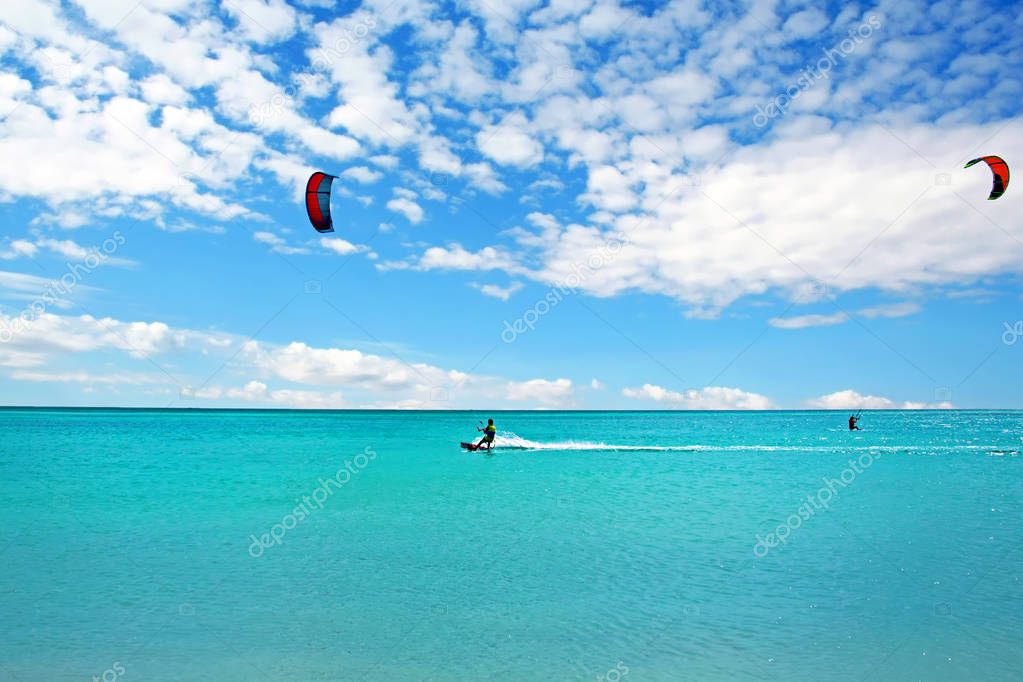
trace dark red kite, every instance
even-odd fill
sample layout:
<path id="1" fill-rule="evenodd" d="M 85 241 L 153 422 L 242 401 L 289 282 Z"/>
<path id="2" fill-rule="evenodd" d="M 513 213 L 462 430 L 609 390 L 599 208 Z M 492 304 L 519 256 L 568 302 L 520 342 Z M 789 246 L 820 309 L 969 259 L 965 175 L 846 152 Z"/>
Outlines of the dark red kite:
<path id="1" fill-rule="evenodd" d="M 311 223 L 316 230 L 321 233 L 333 232 L 333 226 L 330 211 L 330 196 L 332 183 L 336 176 L 329 175 L 321 172 L 314 172 L 308 181 L 306 191 L 306 205 L 309 218 Z"/>
<path id="2" fill-rule="evenodd" d="M 1002 196 L 1009 184 L 1010 174 L 1007 163 L 1001 158 L 997 156 L 985 156 L 969 161 L 964 168 L 968 168 L 982 161 L 986 163 L 991 169 L 993 176 L 993 187 L 990 195 L 988 199 L 993 200 Z"/>

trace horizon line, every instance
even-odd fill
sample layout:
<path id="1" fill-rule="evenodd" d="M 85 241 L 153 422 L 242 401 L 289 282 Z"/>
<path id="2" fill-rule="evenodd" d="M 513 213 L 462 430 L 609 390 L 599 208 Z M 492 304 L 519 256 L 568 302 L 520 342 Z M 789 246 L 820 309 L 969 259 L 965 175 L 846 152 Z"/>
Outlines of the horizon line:
<path id="1" fill-rule="evenodd" d="M 755 410 L 751 409 L 656 409 L 602 409 L 544 408 L 460 408 L 454 409 L 418 408 L 334 408 L 208 407 L 152 407 L 130 406 L 78 406 L 56 405 L 0 405 L 0 411 L 28 410 L 133 411 L 206 412 L 292 412 L 315 413 L 356 413 L 379 412 L 410 413 L 512 413 L 521 412 L 554 413 L 739 413 L 747 414 L 803 412 L 842 413 L 853 411 L 876 413 L 889 412 L 922 412 L 926 413 L 990 411 L 1023 412 L 1023 408 L 1000 407 L 962 408 L 860 408 L 856 407 L 842 408 L 782 408 Z"/>

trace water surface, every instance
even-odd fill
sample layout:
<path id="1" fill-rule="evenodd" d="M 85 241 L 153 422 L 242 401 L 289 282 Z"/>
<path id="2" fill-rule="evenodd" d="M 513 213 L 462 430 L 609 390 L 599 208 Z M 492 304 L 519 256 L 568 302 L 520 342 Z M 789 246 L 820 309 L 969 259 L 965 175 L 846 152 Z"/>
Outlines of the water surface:
<path id="1" fill-rule="evenodd" d="M 1023 665 L 1023 513 L 1023 412 L 865 412 L 862 432 L 849 433 L 844 414 L 816 412 L 726 413 L 505 413 L 0 410 L 0 567 L 0 679 L 28 680 L 396 680 L 927 680 L 1018 679 Z M 498 423 L 498 447 L 492 456 L 466 453 L 458 447 L 488 415 Z"/>

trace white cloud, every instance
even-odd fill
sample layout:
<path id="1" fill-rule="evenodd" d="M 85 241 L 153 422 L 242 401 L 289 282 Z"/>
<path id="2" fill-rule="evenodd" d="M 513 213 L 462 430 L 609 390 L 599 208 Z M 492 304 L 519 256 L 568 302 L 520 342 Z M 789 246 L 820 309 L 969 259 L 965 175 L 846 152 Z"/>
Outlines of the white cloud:
<path id="1" fill-rule="evenodd" d="M 591 170 L 587 184 L 587 193 L 582 197 L 599 208 L 611 211 L 624 211 L 634 208 L 637 204 L 637 198 L 631 188 L 632 182 L 617 168 L 610 166 L 603 166 Z"/>
<path id="2" fill-rule="evenodd" d="M 16 370 L 10 373 L 11 378 L 19 381 L 57 383 L 78 383 L 98 385 L 143 385 L 164 382 L 167 378 L 155 374 L 133 373 L 127 373 L 95 374 L 83 371 L 59 372 L 53 372 L 22 370 Z M 0 361 L 0 365 L 6 364 Z"/>
<path id="3" fill-rule="evenodd" d="M 185 105 L 191 98 L 188 92 L 177 84 L 165 74 L 155 74 L 139 83 L 144 99 L 151 104 Z"/>
<path id="4" fill-rule="evenodd" d="M 325 237 L 319 241 L 322 247 L 339 255 L 345 256 L 366 251 L 369 249 L 364 245 L 357 245 L 340 238 L 330 237 Z"/>
<path id="5" fill-rule="evenodd" d="M 304 126 L 293 132 L 308 149 L 312 150 L 316 153 L 341 161 L 345 161 L 355 156 L 360 152 L 361 148 L 358 142 L 350 137 L 312 126 Z"/>
<path id="6" fill-rule="evenodd" d="M 291 36 L 297 25 L 297 12 L 283 0 L 230 0 L 223 4 L 224 10 L 235 18 L 246 37 L 258 43 L 276 42 Z"/>
<path id="7" fill-rule="evenodd" d="M 509 382 L 506 386 L 507 399 L 518 402 L 535 402 L 548 406 L 565 406 L 570 402 L 573 395 L 573 383 L 569 380 L 564 378 L 555 380 L 536 379 L 523 382 Z"/>
<path id="8" fill-rule="evenodd" d="M 380 269 L 406 269 L 410 267 L 420 271 L 439 270 L 464 270 L 478 271 L 501 270 L 515 274 L 521 274 L 527 271 L 509 254 L 492 247 L 485 247 L 476 252 L 469 251 L 457 243 L 446 247 L 430 247 L 417 259 L 411 263 L 395 262 L 382 264 Z"/>
<path id="9" fill-rule="evenodd" d="M 476 102 L 485 95 L 498 89 L 498 85 L 492 80 L 490 61 L 476 49 L 478 34 L 472 24 L 466 21 L 455 27 L 442 49 L 431 52 L 436 56 L 436 61 L 427 62 L 413 77 L 416 81 L 410 92 L 416 96 L 429 96 L 441 93 L 463 102 Z"/>
<path id="10" fill-rule="evenodd" d="M 566 379 L 515 381 L 501 380 L 495 377 L 477 376 L 420 362 L 407 362 L 400 359 L 367 353 L 355 349 L 317 348 L 297 341 L 282 347 L 252 341 L 245 344 L 243 360 L 265 375 L 286 381 L 309 386 L 326 387 L 338 386 L 369 391 L 376 395 L 399 394 L 407 406 L 432 406 L 447 409 L 469 400 L 528 402 L 546 406 L 568 404 L 572 394 L 572 382 Z"/>
<path id="11" fill-rule="evenodd" d="M 782 329 L 801 329 L 815 327 L 832 326 L 842 324 L 852 319 L 850 314 L 840 311 L 832 314 L 812 314 L 782 318 L 772 318 L 769 322 L 771 326 Z M 884 304 L 857 310 L 855 314 L 869 319 L 878 318 L 896 318 L 909 316 L 918 313 L 921 309 L 919 304 L 912 302 L 903 302 L 892 304 Z"/>
<path id="12" fill-rule="evenodd" d="M 0 345 L 0 365 L 13 380 L 36 382 L 67 382 L 101 385 L 164 385 L 188 398 L 227 402 L 261 402 L 299 407 L 328 407 L 351 406 L 338 390 L 357 392 L 373 399 L 446 409 L 484 402 L 500 406 L 507 401 L 532 403 L 541 407 L 568 403 L 573 387 L 569 379 L 516 381 L 494 376 L 474 375 L 421 362 L 408 362 L 398 357 L 387 357 L 350 348 L 319 348 L 298 341 L 283 345 L 250 341 L 225 333 L 175 329 L 161 322 L 128 322 L 85 315 L 76 317 L 42 313 L 26 325 L 12 316 L 0 315 L 0 331 L 6 341 Z M 178 366 L 181 359 L 209 358 L 226 373 L 249 375 L 242 387 L 204 386 L 194 389 L 187 387 L 187 375 Z M 107 371 L 96 372 L 96 353 L 105 353 Z M 143 362 L 144 373 L 121 366 L 130 361 Z M 270 388 L 270 380 L 289 383 L 288 387 Z M 76 359 L 89 364 L 91 370 L 74 367 Z M 55 369 L 56 364 L 73 367 Z"/>
<path id="13" fill-rule="evenodd" d="M 253 239 L 258 242 L 269 246 L 271 251 L 283 255 L 304 255 L 309 253 L 309 248 L 289 245 L 285 239 L 273 233 L 265 231 L 257 231 L 252 233 Z"/>
<path id="14" fill-rule="evenodd" d="M 87 41 L 70 33 L 67 23 L 60 17 L 52 4 L 47 2 L 35 2 L 31 0 L 8 0 L 0 5 L 0 24 L 4 24 L 18 34 L 48 42 L 67 45 L 76 50 L 84 49 Z"/>
<path id="15" fill-rule="evenodd" d="M 523 288 L 523 284 L 518 282 L 514 282 L 506 287 L 502 287 L 498 285 L 490 284 L 482 284 L 472 283 L 472 286 L 485 295 L 491 297 L 504 301 L 508 301 L 511 296 Z"/>
<path id="16" fill-rule="evenodd" d="M 399 147 L 426 170 L 439 170 L 490 194 L 509 189 L 491 163 L 459 158 L 474 145 L 491 162 L 514 170 L 537 169 L 532 189 L 564 189 L 568 169 L 586 182 L 575 202 L 597 208 L 588 226 L 576 216 L 534 244 L 535 280 L 555 282 L 580 248 L 600 241 L 602 228 L 622 231 L 632 244 L 626 253 L 582 284 L 588 294 L 612 296 L 635 291 L 674 298 L 698 316 L 715 313 L 738 298 L 773 291 L 788 295 L 810 279 L 828 280 L 836 294 L 869 287 L 903 295 L 930 286 L 963 285 L 982 277 L 1020 272 L 1023 220 L 1000 201 L 983 208 L 1004 233 L 985 223 L 961 198 L 983 197 L 989 177 L 960 171 L 962 151 L 996 134 L 1005 155 L 1023 155 L 1021 124 L 999 119 L 1007 101 L 1018 101 L 1018 85 L 1010 79 L 988 87 L 992 61 L 968 31 L 977 18 L 966 9 L 924 41 L 906 13 L 887 13 L 875 32 L 760 137 L 750 128 L 756 105 L 768 102 L 798 77 L 806 50 L 791 39 L 841 38 L 868 14 L 759 4 L 711 13 L 692 3 L 672 2 L 643 13 L 608 0 L 508 1 L 499 8 L 474 0 L 464 8 L 481 21 L 445 15 L 432 3 L 408 1 L 356 11 L 319 24 L 281 0 L 233 0 L 212 16 L 190 1 L 81 0 L 77 5 L 106 43 L 75 34 L 81 18 L 60 4 L 12 1 L 0 7 L 0 21 L 10 29 L 0 45 L 18 46 L 39 79 L 0 74 L 0 111 L 22 104 L 0 123 L 0 155 L 20 161 L 0 169 L 0 191 L 9 196 L 128 210 L 148 201 L 146 216 L 161 223 L 174 206 L 220 218 L 253 217 L 232 191 L 252 169 L 270 170 L 289 188 L 308 151 L 342 160 L 359 156 L 387 172 L 397 169 Z M 299 29 L 310 32 L 304 63 L 277 61 L 262 45 L 291 37 Z M 382 38 L 405 26 L 420 66 L 411 75 Z M 388 206 L 415 224 L 428 219 L 416 198 L 395 196 Z M 957 50 L 948 71 L 915 67 L 946 42 Z M 888 96 L 883 129 L 862 115 L 864 103 Z M 579 59 L 595 40 L 614 57 L 594 69 Z M 357 183 L 382 181 L 380 171 L 357 165 L 346 175 Z M 332 107 L 328 116 L 306 114 L 314 97 Z M 52 191 L 52 167 L 66 168 L 58 195 Z M 935 173 L 948 171 L 955 184 L 935 186 Z M 211 92 L 215 111 L 191 106 Z M 694 39 L 680 47 L 680 30 Z"/>
<path id="17" fill-rule="evenodd" d="M 448 371 L 422 363 L 406 363 L 399 360 L 361 352 L 353 349 L 315 348 L 300 342 L 295 342 L 282 347 L 268 347 L 256 342 L 250 342 L 245 345 L 246 356 L 257 367 L 273 376 L 296 383 L 317 386 L 357 386 L 379 391 L 389 391 L 415 389 L 426 390 L 436 387 L 456 385 L 470 377 L 456 371 Z"/>
<path id="18" fill-rule="evenodd" d="M 50 226 L 66 230 L 74 230 L 90 224 L 93 218 L 86 210 L 78 209 L 72 204 L 62 205 L 59 212 L 48 212 L 37 215 L 30 223 L 34 226 Z M 119 214 L 121 210 L 115 207 L 104 209 L 102 200 L 93 203 L 91 207 L 96 213 L 111 215 Z M 148 216 L 151 212 L 147 211 L 144 215 Z M 144 204 L 140 203 L 140 207 Z"/>
<path id="19" fill-rule="evenodd" d="M 528 187 L 533 190 L 550 190 L 556 193 L 559 193 L 565 189 L 565 183 L 557 177 L 552 176 L 548 177 L 544 177 L 534 181 Z"/>
<path id="20" fill-rule="evenodd" d="M 388 72 L 392 69 L 394 58 L 389 48 L 383 45 L 374 46 L 372 40 L 352 41 L 346 33 L 350 20 L 340 18 L 331 24 L 317 24 L 314 32 L 320 44 L 314 54 L 320 57 L 332 81 L 338 85 L 340 104 L 329 114 L 328 121 L 331 126 L 342 127 L 357 138 L 364 139 L 374 144 L 396 147 L 411 143 L 422 131 L 423 125 L 417 116 L 401 98 L 398 85 L 389 79 Z M 342 44 L 349 48 L 337 57 L 332 56 L 339 52 L 334 46 Z M 372 16 L 368 16 L 366 21 L 377 22 Z"/>
<path id="21" fill-rule="evenodd" d="M 7 271 L 0 271 L 0 288 L 11 291 L 25 293 L 29 293 L 41 295 L 44 290 L 53 283 L 53 280 L 46 278 L 19 272 Z"/>
<path id="22" fill-rule="evenodd" d="M 396 197 L 387 203 L 387 208 L 404 216 L 410 222 L 414 224 L 420 223 L 424 218 L 424 211 L 416 202 L 408 198 L 402 197 Z"/>
<path id="23" fill-rule="evenodd" d="M 0 25 L 0 54 L 11 48 L 18 41 L 18 35 L 6 27 L 7 26 Z"/>
<path id="24" fill-rule="evenodd" d="M 375 171 L 363 166 L 358 166 L 349 168 L 342 172 L 341 177 L 349 178 L 363 184 L 369 184 L 377 182 L 383 177 L 382 173 Z"/>
<path id="25" fill-rule="evenodd" d="M 807 401 L 808 406 L 815 409 L 838 410 L 861 409 L 953 409 L 954 407 L 950 402 L 944 401 L 929 403 L 909 401 L 899 403 L 888 398 L 870 395 L 863 395 L 850 388 Z"/>
<path id="26" fill-rule="evenodd" d="M 665 403 L 680 409 L 699 410 L 766 410 L 775 408 L 770 399 L 762 395 L 741 390 L 736 388 L 718 387 L 708 387 L 681 392 L 671 391 L 656 385 L 645 384 L 640 388 L 625 388 L 622 394 L 629 399 L 648 400 Z"/>
<path id="27" fill-rule="evenodd" d="M 813 327 L 830 326 L 841 324 L 849 320 L 849 315 L 844 312 L 835 312 L 837 313 L 827 315 L 819 314 L 813 314 L 783 318 L 772 318 L 769 322 L 772 327 L 783 329 L 800 329 Z"/>
<path id="28" fill-rule="evenodd" d="M 857 314 L 867 318 L 895 318 L 909 316 L 920 312 L 921 308 L 919 304 L 911 302 L 903 302 L 901 303 L 889 304 L 866 308 L 857 311 Z"/>
<path id="29" fill-rule="evenodd" d="M 196 337 L 192 332 L 173 330 L 163 322 L 124 322 L 109 318 L 98 318 L 88 315 L 73 317 L 43 312 L 26 321 L 13 316 L 0 315 L 0 328 L 11 331 L 11 337 L 7 344 L 10 348 L 38 354 L 41 359 L 54 352 L 77 353 L 105 350 L 120 350 L 135 358 L 143 358 L 153 354 L 170 352 L 184 348 L 187 343 Z"/>
<path id="30" fill-rule="evenodd" d="M 827 17 L 819 9 L 808 9 L 793 14 L 787 18 L 782 28 L 783 32 L 789 36 L 798 39 L 808 38 L 816 34 L 826 27 L 829 22 Z"/>
<path id="31" fill-rule="evenodd" d="M 0 259 L 7 260 L 11 260 L 22 257 L 32 257 L 38 252 L 39 248 L 35 243 L 24 240 L 12 240 L 8 245 L 6 251 L 0 251 Z"/>
<path id="32" fill-rule="evenodd" d="M 91 202 L 100 208 L 113 197 L 123 206 L 147 198 L 159 197 L 162 203 L 151 204 L 160 211 L 169 202 L 225 220 L 249 214 L 245 208 L 203 191 L 201 182 L 214 187 L 240 176 L 255 154 L 257 137 L 244 133 L 232 133 L 202 112 L 166 108 L 159 126 L 152 125 L 150 104 L 120 95 L 107 101 L 100 110 L 64 110 L 55 121 L 38 103 L 22 104 L 0 123 L 0 156 L 20 159 L 19 163 L 0 166 L 0 189 L 19 196 L 36 197 L 52 203 Z M 53 168 L 62 168 L 60 192 L 53 192 Z"/>
<path id="33" fill-rule="evenodd" d="M 584 37 L 596 39 L 608 38 L 613 32 L 635 20 L 635 15 L 627 10 L 619 6 L 617 2 L 602 0 L 595 4 L 591 10 L 580 20 L 579 28 Z"/>
<path id="34" fill-rule="evenodd" d="M 476 136 L 477 146 L 483 154 L 497 163 L 522 168 L 528 168 L 542 162 L 544 157 L 543 146 L 529 134 L 529 122 L 521 112 L 514 112 L 496 124 L 484 126 Z"/>
<path id="35" fill-rule="evenodd" d="M 476 163 L 472 164 L 467 164 L 462 167 L 462 172 L 472 185 L 489 194 L 497 195 L 507 191 L 508 187 L 500 180 L 492 167 L 486 163 Z"/>
<path id="36" fill-rule="evenodd" d="M 775 292 L 796 300 L 811 282 L 826 281 L 833 297 L 852 290 L 873 289 L 903 294 L 926 287 L 960 284 L 998 273 L 1018 272 L 1023 258 L 1023 218 L 996 201 L 984 207 L 985 219 L 961 197 L 985 197 L 990 178 L 960 174 L 958 157 L 972 142 L 1000 132 L 994 125 L 958 129 L 919 125 L 889 132 L 883 128 L 852 128 L 840 134 L 829 131 L 737 150 L 722 168 L 705 168 L 698 182 L 655 162 L 591 166 L 583 200 L 617 214 L 610 225 L 628 244 L 583 281 L 579 289 L 595 296 L 613 296 L 632 291 L 669 296 L 689 306 L 690 315 L 713 314 L 740 297 Z M 562 281 L 579 261 L 602 251 L 611 229 L 575 224 L 534 235 L 515 234 L 523 255 L 540 263 L 530 276 L 545 283 Z M 935 181 L 935 169 L 893 139 L 893 133 L 952 174 L 958 184 L 952 189 Z M 776 321 L 777 326 L 792 327 L 843 322 L 838 313 Z M 1023 140 L 1023 124 L 1011 123 L 999 135 L 1011 151 L 1015 125 Z M 827 225 L 827 238 L 821 239 L 821 225 Z"/>
<path id="37" fill-rule="evenodd" d="M 389 170 L 393 170 L 398 167 L 400 161 L 397 156 L 386 154 L 378 155 L 370 157 L 370 161 L 379 166 Z"/>
<path id="38" fill-rule="evenodd" d="M 236 401 L 269 404 L 282 407 L 305 409 L 338 409 L 350 407 L 345 401 L 342 393 L 288 389 L 279 389 L 271 390 L 265 383 L 253 380 L 240 387 L 229 387 L 211 386 L 194 391 L 190 397 L 203 400 L 220 401 Z"/>
<path id="39" fill-rule="evenodd" d="M 358 142 L 327 130 L 299 114 L 291 102 L 276 103 L 283 86 L 266 79 L 259 69 L 277 73 L 275 64 L 240 41 L 244 38 L 260 42 L 287 38 L 297 26 L 297 14 L 284 0 L 234 0 L 223 7 L 239 24 L 228 28 L 217 15 L 207 15 L 185 0 L 163 0 L 157 4 L 99 0 L 82 0 L 79 4 L 90 22 L 117 35 L 108 45 L 72 35 L 56 6 L 17 1 L 0 8 L 0 21 L 42 42 L 27 54 L 42 77 L 36 88 L 0 77 L 0 108 L 11 111 L 0 124 L 0 154 L 22 158 L 16 174 L 0 172 L 0 190 L 16 196 L 38 197 L 53 205 L 76 202 L 96 212 L 113 203 L 122 211 L 144 201 L 148 210 L 132 212 L 162 225 L 162 216 L 176 206 L 224 220 L 256 216 L 234 200 L 236 181 L 262 154 L 274 154 L 260 134 L 281 133 L 319 153 L 343 159 L 359 151 Z M 220 116 L 215 118 L 202 108 L 188 109 L 195 89 L 212 87 Z M 259 134 L 231 127 L 224 120 L 249 126 L 252 107 L 259 109 Z M 62 167 L 61 190 L 54 193 L 50 169 Z M 22 106 L 6 107 L 3 99 L 17 95 Z"/>
<path id="40" fill-rule="evenodd" d="M 539 0 L 507 0 L 496 6 L 484 0 L 468 0 L 466 4 L 472 12 L 483 19 L 487 35 L 492 41 L 501 44 L 514 42 L 518 36 L 517 25 L 524 13 L 540 4 Z"/>
<path id="41" fill-rule="evenodd" d="M 0 253 L 0 258 L 9 260 L 19 256 L 34 257 L 42 250 L 46 250 L 70 261 L 99 265 L 132 266 L 136 265 L 133 261 L 112 256 L 112 251 L 102 249 L 98 247 L 89 247 L 83 246 L 71 240 L 61 240 L 45 238 L 30 242 L 23 240 L 16 240 L 11 242 L 9 251 L 5 253 Z M 110 244 L 117 240 L 109 239 Z"/>
<path id="42" fill-rule="evenodd" d="M 61 240 L 47 239 L 38 241 L 39 246 L 44 246 L 57 254 L 69 259 L 78 260 L 82 260 L 91 253 L 88 249 L 78 244 L 71 240 Z"/>
<path id="43" fill-rule="evenodd" d="M 0 271 L 0 292 L 4 299 L 24 303 L 24 308 L 19 312 L 33 318 L 42 310 L 70 308 L 84 296 L 92 295 L 100 290 L 83 283 L 89 273 L 79 269 L 77 276 L 70 271 L 65 272 L 69 277 L 50 279 L 29 274 L 7 271 Z M 4 318 L 0 314 L 0 322 Z M 68 278 L 73 277 L 73 281 Z"/>

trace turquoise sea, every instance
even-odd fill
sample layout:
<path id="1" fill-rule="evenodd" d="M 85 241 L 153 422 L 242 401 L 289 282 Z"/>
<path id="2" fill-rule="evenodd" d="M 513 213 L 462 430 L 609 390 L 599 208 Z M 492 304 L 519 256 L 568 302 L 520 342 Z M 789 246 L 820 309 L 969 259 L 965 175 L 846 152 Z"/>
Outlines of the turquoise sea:
<path id="1" fill-rule="evenodd" d="M 0 411 L 0 679 L 29 681 L 528 680 L 1023 680 L 1023 413 L 1002 411 L 866 412 L 859 432 L 849 433 L 842 413 L 310 412 L 10 409 Z M 498 448 L 489 456 L 459 450 L 487 416 L 498 424 Z"/>

